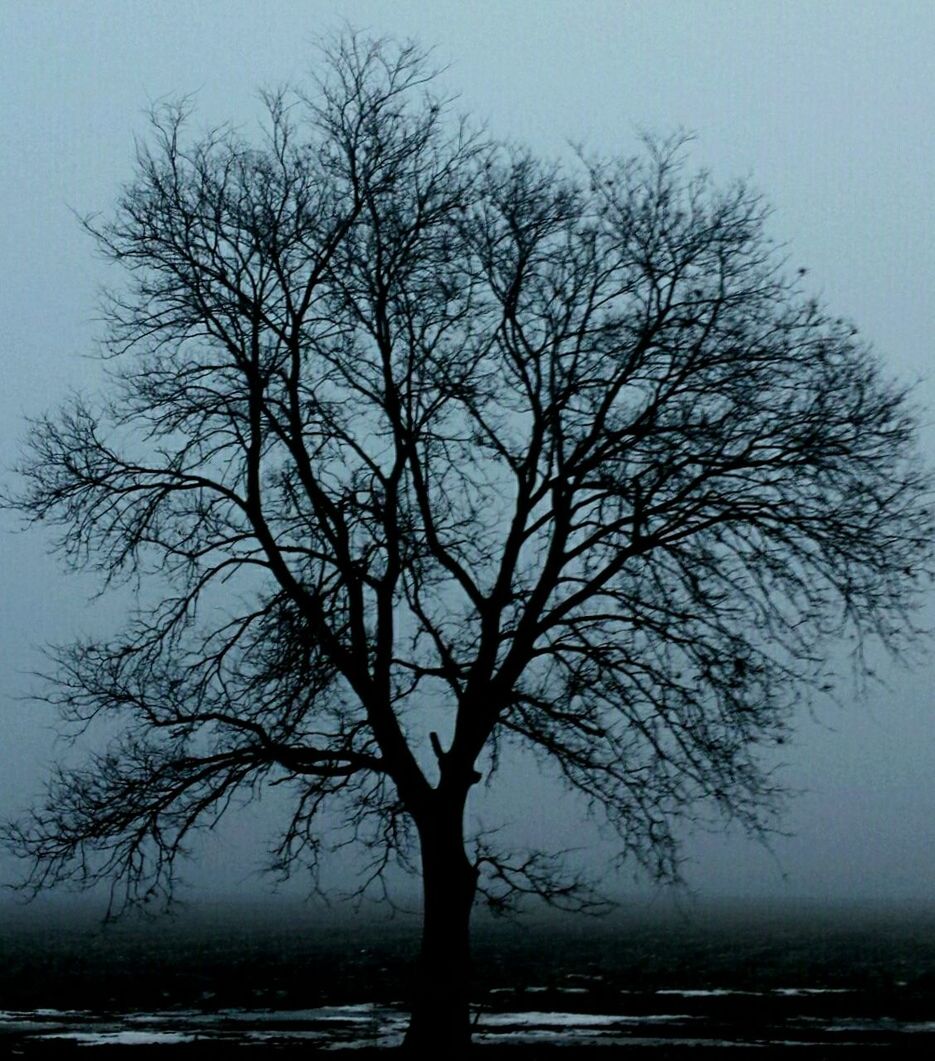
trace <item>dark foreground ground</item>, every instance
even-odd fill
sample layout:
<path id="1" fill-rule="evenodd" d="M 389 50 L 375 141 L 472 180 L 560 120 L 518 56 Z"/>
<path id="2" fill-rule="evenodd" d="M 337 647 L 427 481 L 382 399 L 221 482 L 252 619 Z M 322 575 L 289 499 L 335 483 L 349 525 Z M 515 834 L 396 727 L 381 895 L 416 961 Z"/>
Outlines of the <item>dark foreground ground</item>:
<path id="1" fill-rule="evenodd" d="M 894 1050 L 893 1058 L 928 1059 L 933 1055 L 931 1042 L 905 1048 L 893 1044 L 870 1046 L 804 1046 L 800 1045 L 739 1047 L 718 1045 L 706 1046 L 572 1046 L 518 1045 L 506 1047 L 474 1046 L 469 1057 L 478 1061 L 535 1061 L 540 1058 L 567 1061 L 578 1057 L 612 1061 L 619 1059 L 666 1059 L 670 1061 L 708 1061 L 719 1057 L 733 1061 L 770 1061 L 794 1057 L 814 1061 L 880 1059 L 884 1050 Z M 398 1055 L 402 1061 L 405 1057 L 394 1050 L 371 1048 L 331 1050 L 327 1051 L 294 1046 L 283 1049 L 244 1047 L 232 1055 L 215 1047 L 70 1047 L 54 1048 L 28 1046 L 24 1049 L 15 1047 L 0 1054 L 4 1059 L 21 1057 L 26 1061 L 88 1061 L 92 1058 L 103 1058 L 107 1061 L 204 1061 L 231 1056 L 255 1060 L 270 1058 L 292 1061 L 301 1058 L 319 1058 L 334 1061 L 388 1061 Z"/>
<path id="2" fill-rule="evenodd" d="M 604 919 L 529 919 L 516 923 L 479 921 L 476 930 L 476 1055 L 482 1059 L 592 1056 L 654 1058 L 857 1058 L 894 1050 L 902 1057 L 935 1057 L 935 907 L 702 906 L 680 910 L 643 904 Z M 413 919 L 375 920 L 282 905 L 275 908 L 207 906 L 170 921 L 126 922 L 104 928 L 91 920 L 5 908 L 0 940 L 0 1056 L 33 1059 L 185 1061 L 217 1056 L 367 1058 L 392 1056 L 404 1030 L 408 972 L 418 936 Z"/>

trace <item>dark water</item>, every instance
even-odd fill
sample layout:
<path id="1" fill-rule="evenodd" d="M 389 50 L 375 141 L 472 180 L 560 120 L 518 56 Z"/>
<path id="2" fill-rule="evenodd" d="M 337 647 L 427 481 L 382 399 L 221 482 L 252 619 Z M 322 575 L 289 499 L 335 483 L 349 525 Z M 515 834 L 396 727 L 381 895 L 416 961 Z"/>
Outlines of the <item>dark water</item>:
<path id="1" fill-rule="evenodd" d="M 518 922 L 479 920 L 476 925 L 475 1036 L 480 1043 L 643 1047 L 734 1046 L 841 1050 L 897 1047 L 923 1055 L 935 1045 L 935 907 L 710 904 L 679 909 L 642 904 L 603 919 L 530 917 Z M 212 1044 L 321 1047 L 398 1044 L 404 1032 L 408 976 L 419 930 L 414 918 L 379 919 L 280 904 L 272 907 L 224 905 L 194 909 L 173 920 L 127 921 L 103 928 L 92 920 L 5 907 L 0 943 L 0 1042 L 19 1052 L 85 1044 L 154 1048 Z"/>

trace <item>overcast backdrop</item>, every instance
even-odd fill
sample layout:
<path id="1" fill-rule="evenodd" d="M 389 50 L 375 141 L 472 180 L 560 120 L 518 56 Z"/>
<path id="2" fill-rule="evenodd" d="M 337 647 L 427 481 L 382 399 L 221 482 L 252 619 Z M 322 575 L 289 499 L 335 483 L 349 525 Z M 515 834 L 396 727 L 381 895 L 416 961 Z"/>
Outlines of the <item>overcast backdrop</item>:
<path id="1" fill-rule="evenodd" d="M 100 371 L 92 359 L 96 289 L 109 275 L 69 210 L 107 212 L 132 169 L 133 135 L 145 131 L 145 107 L 162 98 L 195 91 L 203 124 L 231 119 L 248 130 L 257 111 L 255 88 L 304 79 L 314 59 L 313 40 L 349 21 L 358 28 L 434 44 L 460 108 L 488 121 L 491 132 L 553 153 L 571 140 L 610 154 L 635 151 L 638 131 L 693 130 L 692 161 L 724 181 L 748 176 L 774 206 L 771 233 L 788 243 L 792 264 L 806 267 L 814 289 L 836 312 L 853 318 L 897 377 L 919 382 L 927 453 L 935 452 L 935 384 L 932 377 L 935 151 L 932 58 L 935 53 L 935 5 L 930 1 L 688 0 L 269 0 L 265 3 L 161 0 L 0 0 L 0 453 L 7 468 L 24 433 L 24 417 L 54 405 L 72 388 L 95 389 Z M 883 683 L 858 700 L 842 686 L 839 705 L 818 701 L 816 718 L 802 717 L 786 757 L 785 781 L 803 791 L 785 817 L 790 836 L 776 839 L 772 855 L 739 836 L 689 838 L 687 880 L 701 895 L 930 898 L 935 874 L 935 667 L 925 651 L 917 668 L 882 666 Z M 65 573 L 37 533 L 13 534 L 10 516 L 0 525 L 0 817 L 17 811 L 36 795 L 55 748 L 51 712 L 21 699 L 35 685 L 27 672 L 41 664 L 36 646 L 119 620 L 119 602 L 90 604 L 93 581 Z M 248 875 L 260 850 L 254 835 L 269 815 L 240 818 L 207 844 L 189 878 L 201 888 L 263 892 L 263 881 Z M 580 838 L 573 807 L 529 776 L 510 788 L 509 815 L 524 836 L 567 843 Z M 0 855 L 0 879 L 10 880 L 16 868 Z M 599 870 L 605 851 L 597 846 L 591 860 Z"/>

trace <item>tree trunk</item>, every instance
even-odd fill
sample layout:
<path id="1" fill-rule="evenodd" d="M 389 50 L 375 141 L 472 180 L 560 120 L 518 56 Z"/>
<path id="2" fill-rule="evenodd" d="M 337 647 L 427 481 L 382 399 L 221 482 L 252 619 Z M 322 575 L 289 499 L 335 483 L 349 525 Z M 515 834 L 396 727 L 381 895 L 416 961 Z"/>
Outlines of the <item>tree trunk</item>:
<path id="1" fill-rule="evenodd" d="M 470 1046 L 470 953 L 469 920 L 476 891 L 477 871 L 465 854 L 463 836 L 463 802 L 463 798 L 436 810 L 418 825 L 421 848 L 423 887 L 423 930 L 421 950 L 415 978 L 411 1019 L 404 1046 L 414 1052 L 431 1051 L 425 1056 L 456 1057 Z"/>

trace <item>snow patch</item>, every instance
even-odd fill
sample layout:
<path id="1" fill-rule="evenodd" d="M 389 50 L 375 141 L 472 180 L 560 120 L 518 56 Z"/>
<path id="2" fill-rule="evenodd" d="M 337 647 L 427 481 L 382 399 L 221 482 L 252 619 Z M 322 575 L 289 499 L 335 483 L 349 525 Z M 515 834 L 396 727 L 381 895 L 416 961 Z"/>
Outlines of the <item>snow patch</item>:
<path id="1" fill-rule="evenodd" d="M 56 1039 L 69 1040 L 81 1045 L 168 1045 L 194 1041 L 198 1037 L 194 1033 L 122 1030 L 114 1032 L 63 1032 L 41 1036 L 42 1040 Z"/>

